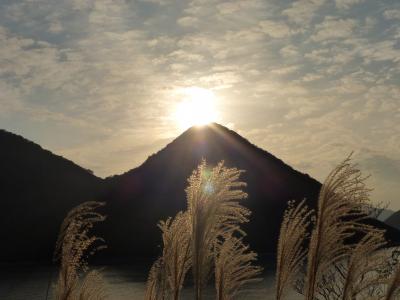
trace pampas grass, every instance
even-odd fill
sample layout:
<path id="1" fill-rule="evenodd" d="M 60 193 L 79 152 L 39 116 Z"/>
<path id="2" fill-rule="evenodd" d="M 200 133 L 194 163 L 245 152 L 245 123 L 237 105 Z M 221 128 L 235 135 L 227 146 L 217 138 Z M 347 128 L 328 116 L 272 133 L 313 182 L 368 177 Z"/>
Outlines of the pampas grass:
<path id="1" fill-rule="evenodd" d="M 346 265 L 346 269 L 342 291 L 343 299 L 349 300 L 356 299 L 361 296 L 365 298 L 378 295 L 373 295 L 379 286 L 384 282 L 377 271 L 385 267 L 386 254 L 385 251 L 380 251 L 386 244 L 384 237 L 384 232 L 376 230 L 368 233 L 356 244 Z"/>
<path id="2" fill-rule="evenodd" d="M 386 295 L 384 299 L 387 300 L 392 300 L 399 299 L 400 297 L 400 290 L 399 292 L 400 286 L 400 265 L 398 265 L 392 275 L 387 282 L 387 288 Z"/>
<path id="3" fill-rule="evenodd" d="M 174 219 L 169 218 L 165 221 L 161 221 L 158 226 L 159 226 L 162 232 L 163 246 L 163 255 L 154 267 L 154 275 L 149 278 L 149 295 L 152 293 L 151 290 L 158 290 L 153 287 L 161 286 L 165 293 L 172 297 L 172 299 L 176 300 L 180 298 L 180 294 L 186 274 L 190 268 L 191 264 L 189 217 L 188 213 L 179 212 Z"/>
<path id="4" fill-rule="evenodd" d="M 313 300 L 318 292 L 320 282 L 324 274 L 336 263 L 347 257 L 351 250 L 350 246 L 345 242 L 352 237 L 356 231 L 363 231 L 368 230 L 367 226 L 362 224 L 360 220 L 366 217 L 365 207 L 369 202 L 369 194 L 370 190 L 366 188 L 365 183 L 366 178 L 362 177 L 361 173 L 351 162 L 349 157 L 336 167 L 330 174 L 322 186 L 318 200 L 318 210 L 316 224 L 312 231 L 311 236 L 308 254 L 308 260 L 307 279 L 305 289 L 306 300 Z"/>
<path id="5" fill-rule="evenodd" d="M 182 286 L 187 272 L 192 267 L 195 293 L 195 299 L 202 299 L 203 290 L 214 268 L 216 276 L 216 286 L 219 299 L 231 299 L 243 285 L 251 281 L 260 273 L 261 269 L 251 264 L 256 260 L 256 254 L 250 251 L 248 246 L 243 245 L 241 236 L 245 235 L 239 225 L 247 221 L 251 212 L 240 204 L 240 201 L 248 196 L 241 190 L 246 184 L 238 180 L 242 172 L 235 168 L 226 168 L 222 161 L 211 169 L 204 160 L 187 180 L 189 184 L 186 190 L 188 207 L 186 212 L 179 212 L 174 219 L 168 219 L 159 223 L 163 240 L 163 254 L 153 265 L 150 271 L 147 283 L 145 300 L 168 299 L 179 299 Z"/>
<path id="6" fill-rule="evenodd" d="M 311 216 L 313 212 L 305 204 L 305 199 L 295 206 L 293 201 L 289 203 L 289 207 L 286 211 L 281 225 L 280 236 L 278 242 L 276 275 L 276 300 L 282 299 L 282 298 L 286 289 L 290 284 L 294 284 L 295 280 L 299 274 L 307 255 L 307 250 L 304 246 L 304 241 L 308 236 L 308 232 L 311 222 Z"/>
<path id="7" fill-rule="evenodd" d="M 241 238 L 237 238 L 232 236 L 228 236 L 216 247 L 215 264 L 215 283 L 217 294 L 216 300 L 229 300 L 234 298 L 242 286 L 249 283 L 260 280 L 256 277 L 261 274 L 262 268 L 252 265 L 257 259 L 257 254 L 249 250 L 249 247 L 244 245 Z"/>
<path id="8" fill-rule="evenodd" d="M 208 280 L 212 266 L 213 254 L 213 248 L 219 236 L 229 235 L 234 232 L 238 232 L 242 233 L 238 224 L 248 221 L 247 217 L 250 215 L 250 211 L 239 204 L 239 200 L 246 198 L 247 194 L 242 191 L 242 187 L 246 186 L 244 182 L 238 181 L 242 171 L 232 168 L 226 168 L 222 162 L 211 170 L 207 166 L 204 160 L 189 178 L 189 185 L 186 190 L 191 227 L 191 245 L 193 274 L 195 289 L 195 299 L 202 299 L 202 291 Z"/>
<path id="9" fill-rule="evenodd" d="M 60 231 L 56 245 L 54 256 L 54 261 L 60 261 L 60 267 L 58 279 L 55 290 L 55 297 L 57 300 L 94 299 L 91 295 L 96 295 L 97 299 L 103 299 L 98 292 L 103 290 L 103 285 L 99 283 L 100 279 L 98 273 L 88 273 L 83 279 L 83 284 L 81 284 L 80 273 L 84 273 L 88 271 L 87 257 L 99 250 L 103 248 L 103 239 L 95 236 L 91 236 L 90 232 L 94 225 L 105 220 L 105 216 L 95 211 L 97 209 L 105 204 L 101 202 L 90 201 L 82 204 L 71 210 L 71 211 L 64 220 L 61 226 Z"/>
<path id="10" fill-rule="evenodd" d="M 167 293 L 167 283 L 164 260 L 160 256 L 153 264 L 148 275 L 146 291 L 144 300 L 161 300 L 166 299 Z"/>
<path id="11" fill-rule="evenodd" d="M 100 272 L 96 271 L 97 270 L 92 270 L 87 273 L 84 277 L 81 285 L 79 291 L 79 295 L 76 299 L 83 300 L 93 300 L 106 299 L 106 292 L 103 278 Z"/>
<path id="12" fill-rule="evenodd" d="M 387 249 L 383 231 L 367 225 L 363 222 L 371 212 L 371 205 L 369 199 L 369 190 L 365 184 L 365 178 L 348 157 L 332 171 L 322 186 L 318 200 L 318 208 L 316 216 L 301 202 L 295 207 L 291 203 L 285 213 L 281 228 L 277 254 L 276 298 L 281 299 L 287 286 L 292 283 L 294 277 L 300 277 L 297 287 L 299 292 L 304 294 L 306 300 L 323 299 L 342 300 L 387 299 L 398 299 L 400 282 L 400 268 L 391 265 L 391 255 L 398 249 Z M 309 239 L 307 233 L 309 225 L 313 227 Z M 317 218 L 314 225 L 313 218 Z M 359 242 L 350 243 L 355 240 Z"/>

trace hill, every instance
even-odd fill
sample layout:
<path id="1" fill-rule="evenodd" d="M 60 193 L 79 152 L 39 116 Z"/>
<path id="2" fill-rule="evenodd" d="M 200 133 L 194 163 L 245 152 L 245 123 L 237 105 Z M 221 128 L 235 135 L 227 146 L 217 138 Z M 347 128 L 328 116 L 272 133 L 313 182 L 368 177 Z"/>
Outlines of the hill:
<path id="1" fill-rule="evenodd" d="M 60 224 L 70 209 L 78 204 L 88 200 L 100 200 L 108 202 L 104 210 L 108 217 L 106 221 L 97 228 L 97 234 L 105 238 L 109 248 L 99 258 L 123 260 L 139 256 L 153 256 L 159 254 L 161 241 L 160 233 L 157 227 L 158 221 L 174 215 L 178 211 L 186 208 L 185 190 L 187 179 L 203 158 L 210 164 L 216 164 L 223 159 L 228 167 L 236 167 L 246 171 L 241 178 L 248 184 L 246 191 L 250 196 L 242 203 L 253 211 L 251 221 L 244 227 L 248 233 L 247 240 L 257 252 L 275 252 L 279 229 L 283 213 L 289 200 L 299 200 L 306 198 L 309 206 L 315 207 L 316 201 L 321 184 L 306 174 L 297 171 L 276 157 L 252 144 L 235 132 L 217 124 L 207 126 L 190 128 L 160 151 L 150 156 L 142 165 L 123 174 L 103 179 L 97 177 L 87 170 L 62 157 L 58 156 L 19 136 L 5 131 L 0 131 L 0 238 L 3 242 L 0 248 L 0 261 L 50 259 Z M 400 243 L 400 235 L 398 231 L 377 220 L 368 221 L 379 227 L 388 229 L 388 239 Z"/>
<path id="2" fill-rule="evenodd" d="M 53 250 L 60 224 L 69 210 L 76 205 L 89 199 L 95 199 L 99 197 L 103 180 L 95 176 L 89 171 L 62 157 L 55 155 L 36 144 L 10 132 L 0 130 L 0 238 L 1 242 L 0 253 L 0 260 L 29 260 L 50 259 Z"/>
<path id="3" fill-rule="evenodd" d="M 393 215 L 396 212 L 390 209 L 384 208 L 382 208 L 380 213 L 378 217 L 379 220 L 385 222 L 387 222 L 385 221 Z"/>
<path id="4" fill-rule="evenodd" d="M 400 230 L 400 211 L 397 211 L 388 217 L 385 221 L 385 223 L 392 227 L 397 229 Z"/>
<path id="5" fill-rule="evenodd" d="M 248 184 L 246 190 L 250 197 L 242 203 L 252 211 L 251 222 L 244 227 L 248 234 L 247 240 L 257 252 L 275 252 L 280 225 L 283 213 L 287 206 L 287 202 L 292 199 L 299 200 L 306 198 L 310 207 L 315 207 L 317 197 L 321 186 L 319 182 L 307 175 L 297 171 L 276 157 L 252 144 L 235 132 L 217 124 L 202 127 L 192 127 L 159 152 L 151 156 L 139 167 L 124 174 L 105 179 L 110 187 L 110 192 L 106 198 L 108 204 L 107 213 L 109 217 L 104 226 L 105 236 L 109 244 L 109 250 L 113 257 L 156 254 L 160 250 L 157 246 L 161 244 L 159 231 L 156 225 L 159 220 L 175 215 L 177 211 L 185 209 L 186 203 L 184 190 L 187 184 L 187 179 L 195 167 L 205 158 L 211 165 L 223 160 L 227 166 L 245 170 L 242 179 Z M 392 240 L 399 236 L 389 228 L 388 235 Z M 376 225 L 386 227 L 379 220 Z"/>

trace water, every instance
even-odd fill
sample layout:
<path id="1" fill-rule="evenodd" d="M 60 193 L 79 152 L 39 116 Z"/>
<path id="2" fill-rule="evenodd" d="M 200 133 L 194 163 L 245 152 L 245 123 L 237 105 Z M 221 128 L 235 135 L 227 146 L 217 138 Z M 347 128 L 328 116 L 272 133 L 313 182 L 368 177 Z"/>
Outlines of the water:
<path id="1" fill-rule="evenodd" d="M 45 300 L 47 292 L 50 286 L 49 294 L 47 299 L 52 299 L 51 288 L 55 281 L 57 275 L 57 271 L 55 267 L 33 264 L 22 264 L 14 265 L 9 264 L 5 265 L 0 265 L 0 300 Z M 114 265 L 102 267 L 101 271 L 105 279 L 107 292 L 109 299 L 122 300 L 143 299 L 148 266 L 145 264 Z M 236 299 L 250 300 L 261 299 L 274 299 L 274 273 L 272 269 L 267 269 L 261 281 L 245 287 L 242 293 Z M 188 287 L 183 289 L 182 300 L 193 299 L 192 287 Z M 215 299 L 213 287 L 211 286 L 206 289 L 205 299 Z M 291 292 L 286 299 L 302 299 L 298 294 Z"/>

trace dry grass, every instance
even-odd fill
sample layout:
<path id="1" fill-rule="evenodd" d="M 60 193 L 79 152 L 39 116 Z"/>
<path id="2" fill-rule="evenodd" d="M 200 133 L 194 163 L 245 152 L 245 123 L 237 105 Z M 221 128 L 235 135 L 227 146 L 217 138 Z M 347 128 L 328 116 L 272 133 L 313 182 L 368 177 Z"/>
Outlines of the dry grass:
<path id="1" fill-rule="evenodd" d="M 362 222 L 370 213 L 369 189 L 365 185 L 365 178 L 352 162 L 349 157 L 336 167 L 330 174 L 322 186 L 318 201 L 318 208 L 310 239 L 307 235 L 307 229 L 312 223 L 312 213 L 302 202 L 296 207 L 290 206 L 286 212 L 283 219 L 278 247 L 276 295 L 277 299 L 281 299 L 287 286 L 293 282 L 293 278 L 300 277 L 298 291 L 304 294 L 306 300 L 323 299 L 342 300 L 385 299 L 393 299 L 400 296 L 398 288 L 400 284 L 400 269 L 394 270 L 394 266 L 388 263 L 393 250 L 385 249 L 384 231 L 366 225 Z M 349 243 L 356 234 L 363 236 L 357 243 Z"/>
<path id="2" fill-rule="evenodd" d="M 313 211 L 308 209 L 304 200 L 294 207 L 294 202 L 289 202 L 289 207 L 286 211 L 281 225 L 280 236 L 278 241 L 276 279 L 276 300 L 282 299 L 282 298 L 287 287 L 291 284 L 293 284 L 303 265 L 307 254 L 307 250 L 304 246 L 304 239 L 308 238 L 308 232 L 311 222 L 311 218 Z"/>
<path id="3" fill-rule="evenodd" d="M 237 292 L 242 285 L 248 282 L 259 272 L 259 268 L 252 266 L 251 262 L 255 261 L 255 254 L 242 244 L 241 239 L 232 236 L 246 234 L 240 229 L 240 224 L 247 222 L 250 211 L 241 205 L 240 201 L 248 196 L 243 192 L 244 182 L 238 181 L 242 171 L 232 168 L 226 168 L 222 162 L 210 169 L 204 160 L 193 173 L 189 179 L 186 191 L 188 207 L 186 212 L 179 212 L 175 218 L 160 223 L 163 239 L 163 254 L 155 263 L 150 271 L 147 286 L 146 299 L 178 299 L 187 271 L 192 267 L 195 292 L 195 299 L 201 299 L 204 288 L 215 266 L 219 266 L 217 281 L 221 283 L 221 278 L 228 276 L 230 281 L 224 280 L 224 285 L 229 288 L 224 295 L 220 290 L 221 299 L 226 299 Z M 224 260 L 228 252 L 233 260 L 232 264 L 227 264 L 229 260 Z"/>
<path id="4" fill-rule="evenodd" d="M 162 256 L 157 259 L 150 270 L 148 278 L 145 298 L 146 300 L 165 299 L 179 299 L 184 280 L 187 273 L 191 266 L 190 237 L 188 213 L 179 212 L 174 219 L 169 218 L 165 221 L 161 221 L 158 225 L 162 232 L 163 248 Z"/>
<path id="5" fill-rule="evenodd" d="M 400 286 L 400 265 L 397 266 L 397 267 L 390 278 L 388 279 L 387 284 L 387 289 L 386 294 L 384 299 L 387 300 L 391 300 L 400 299 L 400 290 L 399 292 Z"/>
<path id="6" fill-rule="evenodd" d="M 232 236 L 228 236 L 216 247 L 215 268 L 215 283 L 217 294 L 217 300 L 229 300 L 235 297 L 242 286 L 249 283 L 260 280 L 256 277 L 261 274 L 262 268 L 252 265 L 257 259 L 257 254 L 249 250 L 249 247 L 244 245 L 241 238 L 237 238 Z"/>
<path id="7" fill-rule="evenodd" d="M 324 183 L 321 189 L 318 201 L 318 210 L 316 222 L 314 229 L 312 230 L 308 254 L 308 261 L 307 278 L 305 291 L 306 299 L 313 300 L 318 291 L 323 274 L 329 270 L 335 264 L 348 257 L 351 252 L 351 247 L 345 241 L 352 237 L 358 231 L 364 231 L 369 229 L 359 221 L 366 217 L 365 207 L 369 202 L 369 194 L 370 190 L 365 187 L 365 179 L 357 168 L 350 162 L 350 158 L 348 158 L 332 171 Z"/>
<path id="8" fill-rule="evenodd" d="M 167 290 L 167 282 L 164 261 L 162 257 L 159 257 L 153 264 L 148 275 L 146 291 L 145 296 L 145 300 L 159 300 L 166 299 L 168 291 Z"/>
<path id="9" fill-rule="evenodd" d="M 383 231 L 377 231 L 375 232 L 370 232 L 365 235 L 358 244 L 356 244 L 346 265 L 346 269 L 342 291 L 343 299 L 349 300 L 356 299 L 361 297 L 366 298 L 375 294 L 376 289 L 384 282 L 377 271 L 385 266 L 386 255 L 384 251 L 379 251 L 386 244 Z"/>
<path id="10" fill-rule="evenodd" d="M 91 272 L 86 274 L 81 283 L 81 278 L 80 274 L 88 271 L 87 257 L 99 250 L 103 248 L 103 239 L 95 236 L 91 236 L 90 232 L 94 225 L 105 220 L 105 216 L 95 211 L 99 207 L 104 206 L 104 203 L 90 201 L 82 204 L 71 210 L 62 223 L 54 255 L 54 261 L 60 261 L 60 267 L 58 279 L 55 290 L 55 297 L 57 300 L 94 299 L 92 295 L 96 295 L 97 299 L 105 298 L 99 296 L 103 294 L 103 286 L 100 282 L 100 278 L 97 272 Z"/>
<path id="11" fill-rule="evenodd" d="M 234 168 L 225 168 L 222 162 L 211 170 L 207 166 L 204 161 L 193 173 L 189 180 L 189 185 L 186 190 L 191 227 L 191 234 L 192 264 L 195 289 L 195 299 L 201 299 L 203 289 L 207 282 L 213 265 L 213 249 L 218 238 L 227 234 L 237 231 L 241 232 L 238 224 L 249 221 L 247 218 L 250 214 L 249 210 L 240 205 L 239 201 L 248 196 L 242 190 L 246 183 L 239 181 L 241 171 Z"/>
<path id="12" fill-rule="evenodd" d="M 95 270 L 91 271 L 89 271 L 84 277 L 81 285 L 79 291 L 79 295 L 76 299 L 83 300 L 93 300 L 106 299 L 106 294 L 103 277 L 102 277 L 101 273 Z"/>

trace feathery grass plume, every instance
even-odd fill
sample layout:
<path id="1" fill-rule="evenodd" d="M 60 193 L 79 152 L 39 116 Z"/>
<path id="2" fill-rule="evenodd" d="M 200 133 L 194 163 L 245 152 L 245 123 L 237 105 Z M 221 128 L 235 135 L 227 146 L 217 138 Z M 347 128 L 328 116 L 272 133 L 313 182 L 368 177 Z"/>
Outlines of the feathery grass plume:
<path id="1" fill-rule="evenodd" d="M 351 249 L 351 245 L 344 243 L 358 231 L 366 231 L 368 228 L 360 222 L 366 215 L 365 208 L 369 201 L 369 194 L 370 190 L 365 187 L 365 177 L 362 177 L 361 172 L 352 164 L 349 156 L 331 172 L 321 188 L 318 201 L 318 208 L 316 224 L 312 231 L 311 236 L 308 254 L 308 261 L 305 294 L 307 300 L 313 300 L 318 291 L 322 277 L 336 263 L 348 257 Z"/>
<path id="2" fill-rule="evenodd" d="M 345 275 L 344 277 L 342 293 L 342 299 L 346 300 L 359 299 L 366 299 L 368 297 L 379 296 L 374 293 L 385 283 L 385 280 L 378 271 L 383 269 L 385 266 L 387 258 L 386 251 L 382 250 L 386 243 L 383 230 L 371 230 L 356 244 L 346 265 Z"/>
<path id="3" fill-rule="evenodd" d="M 191 266 L 191 248 L 190 242 L 191 234 L 189 226 L 189 216 L 187 212 L 178 212 L 174 219 L 170 218 L 159 223 L 159 227 L 162 231 L 163 247 L 163 254 L 162 256 L 165 268 L 168 291 L 174 300 L 179 299 L 182 286 L 186 275 Z"/>
<path id="4" fill-rule="evenodd" d="M 230 235 L 224 238 L 222 242 L 218 243 L 215 250 L 215 283 L 217 294 L 217 300 L 228 300 L 233 299 L 243 285 L 260 280 L 256 277 L 261 274 L 262 268 L 251 264 L 257 260 L 257 254 L 249 250 L 249 247 L 244 245 L 241 238 L 237 238 Z"/>
<path id="5" fill-rule="evenodd" d="M 106 294 L 104 282 L 103 278 L 100 272 L 93 270 L 94 271 L 89 271 L 85 276 L 79 289 L 79 296 L 75 299 L 84 300 L 93 300 L 106 299 Z"/>
<path id="6" fill-rule="evenodd" d="M 242 171 L 235 168 L 225 168 L 223 161 L 211 170 L 207 166 L 204 160 L 193 173 L 188 181 L 189 185 L 186 190 L 191 231 L 192 264 L 195 289 L 195 299 L 202 299 L 202 291 L 208 279 L 212 267 L 213 249 L 215 243 L 219 237 L 234 232 L 239 232 L 243 234 L 238 225 L 239 223 L 247 222 L 250 211 L 239 204 L 239 201 L 248 196 L 242 190 L 246 183 L 238 181 Z"/>
<path id="7" fill-rule="evenodd" d="M 387 300 L 392 300 L 399 299 L 400 297 L 400 265 L 399 263 L 392 275 L 389 279 L 387 283 L 387 286 L 386 295 L 384 299 Z"/>
<path id="8" fill-rule="evenodd" d="M 167 295 L 167 283 L 165 266 L 164 262 L 163 257 L 159 257 L 153 264 L 150 270 L 149 275 L 147 280 L 147 284 L 145 296 L 145 300 L 162 300 L 166 299 Z"/>
<path id="9" fill-rule="evenodd" d="M 79 273 L 88 271 L 87 257 L 92 255 L 97 251 L 105 247 L 103 245 L 104 239 L 95 236 L 91 236 L 90 232 L 95 223 L 101 222 L 105 220 L 105 216 L 95 211 L 98 208 L 106 204 L 102 202 L 89 201 L 81 204 L 70 211 L 62 223 L 54 254 L 54 261 L 60 261 L 61 263 L 58 280 L 56 285 L 55 296 L 57 300 L 68 300 L 77 299 L 81 286 Z M 82 288 L 86 287 L 85 284 Z"/>
<path id="10" fill-rule="evenodd" d="M 283 298 L 285 289 L 291 284 L 294 284 L 294 282 L 304 264 L 305 259 L 307 255 L 307 250 L 304 245 L 304 241 L 309 237 L 308 230 L 311 224 L 313 211 L 308 208 L 305 204 L 305 200 L 302 200 L 296 207 L 293 201 L 289 202 L 289 206 L 284 215 L 280 230 L 277 252 L 276 286 L 276 299 L 278 300 Z"/>

